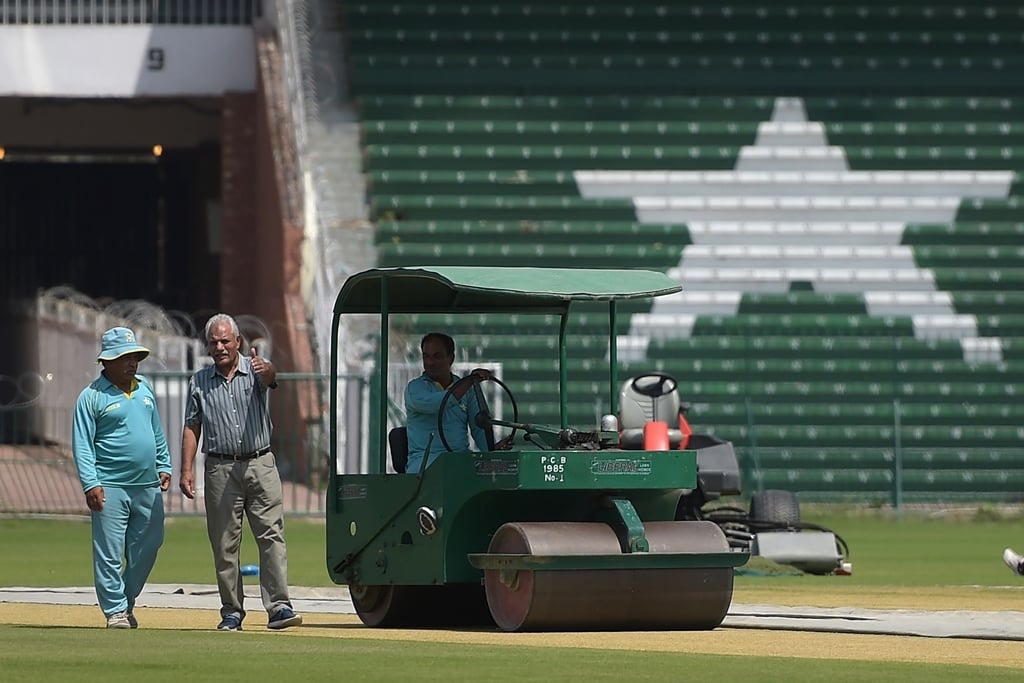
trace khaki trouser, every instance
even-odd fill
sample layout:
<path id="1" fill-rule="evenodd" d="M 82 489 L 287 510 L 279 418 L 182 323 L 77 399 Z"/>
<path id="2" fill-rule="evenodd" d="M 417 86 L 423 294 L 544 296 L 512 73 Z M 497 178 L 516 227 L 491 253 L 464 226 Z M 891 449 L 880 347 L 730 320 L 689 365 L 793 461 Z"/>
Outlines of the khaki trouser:
<path id="1" fill-rule="evenodd" d="M 225 460 L 209 457 L 205 460 L 205 501 L 208 533 L 213 552 L 218 588 L 222 604 L 220 611 L 222 618 L 233 614 L 241 620 L 245 617 L 243 583 L 239 564 L 243 514 L 247 518 L 259 550 L 259 576 L 263 605 L 270 616 L 290 604 L 287 582 L 287 557 L 284 530 L 282 486 L 273 453 L 266 454 L 246 461 Z"/>

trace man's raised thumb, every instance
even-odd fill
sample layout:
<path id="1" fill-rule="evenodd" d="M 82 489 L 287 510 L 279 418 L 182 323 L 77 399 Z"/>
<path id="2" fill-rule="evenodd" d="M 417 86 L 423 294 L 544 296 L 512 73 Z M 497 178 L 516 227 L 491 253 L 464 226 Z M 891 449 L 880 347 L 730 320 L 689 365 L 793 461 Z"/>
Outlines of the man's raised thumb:
<path id="1" fill-rule="evenodd" d="M 256 347 L 251 347 L 250 352 L 251 359 L 252 358 L 256 358 L 257 356 L 257 352 L 255 348 Z"/>

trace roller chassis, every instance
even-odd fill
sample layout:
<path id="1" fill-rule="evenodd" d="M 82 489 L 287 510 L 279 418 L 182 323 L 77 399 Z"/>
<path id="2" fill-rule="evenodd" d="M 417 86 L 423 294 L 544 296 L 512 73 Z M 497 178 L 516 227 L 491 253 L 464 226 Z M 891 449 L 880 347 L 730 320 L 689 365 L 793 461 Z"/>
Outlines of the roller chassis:
<path id="1" fill-rule="evenodd" d="M 348 585 L 359 617 L 369 626 L 497 625 L 502 630 L 710 629 L 719 626 L 731 603 L 734 568 L 746 562 L 749 553 L 733 548 L 720 527 L 710 521 L 676 519 L 681 501 L 703 491 L 695 450 L 622 449 L 616 420 L 605 418 L 599 428 L 575 428 L 566 424 L 564 397 L 562 425 L 527 424 L 492 416 L 486 408 L 473 418 L 488 429 L 506 427 L 521 436 L 508 450 L 448 452 L 441 430 L 431 445 L 446 452 L 419 474 L 387 474 L 384 423 L 376 418 L 380 447 L 369 473 L 338 474 L 332 438 L 332 470 L 327 513 L 327 568 L 333 582 Z M 344 286 L 335 307 L 334 338 L 341 313 L 381 311 L 382 356 L 377 365 L 386 369 L 387 315 L 393 312 L 419 312 L 427 303 L 422 290 L 441 285 L 447 302 L 470 301 L 466 309 L 528 312 L 558 312 L 563 318 L 560 353 L 565 358 L 564 321 L 574 300 L 607 300 L 613 322 L 616 300 L 671 293 L 679 287 L 659 274 L 624 270 L 617 281 L 606 271 L 543 269 L 444 269 L 378 269 L 354 276 Z M 614 357 L 610 364 L 610 417 L 614 416 L 615 400 Z M 383 398 L 375 415 L 386 414 Z"/>

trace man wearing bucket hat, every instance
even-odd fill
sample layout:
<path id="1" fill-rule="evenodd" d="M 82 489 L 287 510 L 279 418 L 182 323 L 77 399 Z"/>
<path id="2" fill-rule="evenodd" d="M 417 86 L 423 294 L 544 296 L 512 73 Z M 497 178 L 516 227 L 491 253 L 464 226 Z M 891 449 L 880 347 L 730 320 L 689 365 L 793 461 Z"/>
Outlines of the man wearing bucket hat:
<path id="1" fill-rule="evenodd" d="M 99 605 L 107 619 L 107 628 L 124 629 L 138 627 L 133 608 L 153 567 L 164 536 L 164 513 L 161 493 L 169 488 L 172 470 L 169 451 L 161 424 L 153 391 L 147 380 L 136 374 L 139 362 L 147 357 L 151 351 L 138 344 L 132 329 L 116 327 L 103 332 L 97 363 L 104 365 L 100 376 L 82 391 L 77 400 L 73 422 L 72 444 L 76 465 L 87 505 L 91 512 L 94 582 Z"/>

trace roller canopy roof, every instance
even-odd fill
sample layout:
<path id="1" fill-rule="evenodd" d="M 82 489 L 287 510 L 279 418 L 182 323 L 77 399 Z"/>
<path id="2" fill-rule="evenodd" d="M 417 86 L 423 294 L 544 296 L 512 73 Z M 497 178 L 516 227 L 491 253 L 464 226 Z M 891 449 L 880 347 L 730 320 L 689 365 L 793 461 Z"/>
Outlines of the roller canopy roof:
<path id="1" fill-rule="evenodd" d="M 334 309 L 335 315 L 349 313 L 381 313 L 386 292 L 388 313 L 465 313 L 477 312 L 562 313 L 574 301 L 607 301 L 656 297 L 681 291 L 681 286 L 665 275 L 656 271 L 571 268 L 447 267 L 413 267 L 372 269 L 355 274 L 347 279 L 337 297 Z"/>

